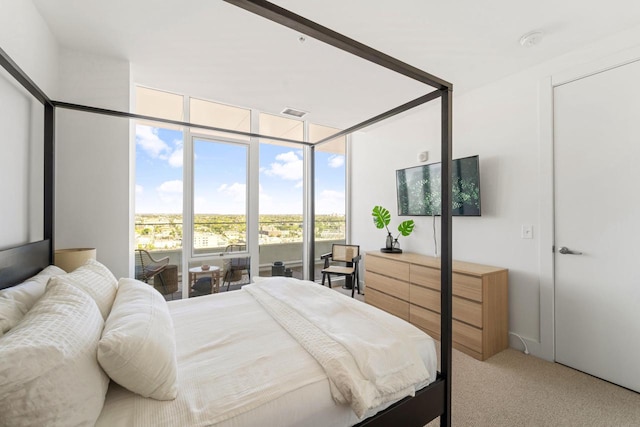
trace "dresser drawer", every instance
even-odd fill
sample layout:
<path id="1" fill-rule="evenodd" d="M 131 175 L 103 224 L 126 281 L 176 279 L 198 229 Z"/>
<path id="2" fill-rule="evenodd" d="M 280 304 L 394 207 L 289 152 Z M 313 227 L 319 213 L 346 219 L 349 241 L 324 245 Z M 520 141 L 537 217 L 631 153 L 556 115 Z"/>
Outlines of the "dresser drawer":
<path id="1" fill-rule="evenodd" d="M 453 341 L 466 347 L 482 355 L 482 330 L 461 322 L 454 320 L 452 322 L 452 331 Z"/>
<path id="2" fill-rule="evenodd" d="M 409 321 L 409 303 L 407 302 L 367 287 L 365 295 L 365 302 L 390 313 L 404 320 Z"/>
<path id="3" fill-rule="evenodd" d="M 410 282 L 426 287 L 440 291 L 441 287 L 441 274 L 440 269 L 432 268 L 414 264 L 411 264 L 410 269 Z"/>
<path id="4" fill-rule="evenodd" d="M 367 270 L 365 273 L 365 284 L 367 289 L 374 289 L 406 301 L 409 300 L 409 283 L 381 275 L 377 273 Z"/>
<path id="5" fill-rule="evenodd" d="M 470 324 L 479 328 L 483 327 L 482 318 L 482 305 L 477 302 L 454 296 L 452 299 L 453 319 Z M 439 315 L 441 307 L 441 297 L 440 292 L 412 284 L 410 286 L 410 296 L 409 300 L 411 304 L 420 306 L 438 314 Z"/>
<path id="6" fill-rule="evenodd" d="M 481 302 L 482 300 L 482 279 L 479 277 L 470 276 L 456 273 L 452 273 L 452 293 L 455 295 Z M 412 264 L 410 266 L 410 283 L 440 291 L 441 287 L 441 271 L 438 269 Z"/>
<path id="7" fill-rule="evenodd" d="M 441 296 L 440 292 L 435 290 L 416 285 L 412 283 L 410 286 L 409 296 L 409 300 L 411 304 L 417 305 L 435 312 L 439 313 L 441 305 Z"/>
<path id="8" fill-rule="evenodd" d="M 409 264 L 405 262 L 387 259 L 370 255 L 365 256 L 365 264 L 366 270 L 374 272 L 404 281 L 409 281 Z"/>
<path id="9" fill-rule="evenodd" d="M 452 291 L 453 295 L 458 296 L 480 302 L 482 302 L 482 279 L 478 277 L 454 273 L 452 275 Z"/>
<path id="10" fill-rule="evenodd" d="M 440 314 L 425 309 L 417 306 L 411 305 L 410 308 L 410 323 L 423 329 L 434 339 L 440 339 Z"/>
<path id="11" fill-rule="evenodd" d="M 483 328 L 482 305 L 483 304 L 454 296 L 452 299 L 453 311 L 453 319 L 470 324 L 479 328 Z"/>

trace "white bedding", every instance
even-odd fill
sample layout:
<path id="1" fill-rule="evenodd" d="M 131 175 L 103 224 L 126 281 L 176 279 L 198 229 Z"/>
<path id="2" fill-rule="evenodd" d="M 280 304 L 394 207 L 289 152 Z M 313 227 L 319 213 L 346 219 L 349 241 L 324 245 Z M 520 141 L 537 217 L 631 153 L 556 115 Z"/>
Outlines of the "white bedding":
<path id="1" fill-rule="evenodd" d="M 286 331 L 281 327 L 247 291 L 238 291 L 170 302 L 169 307 L 175 328 L 178 366 L 178 398 L 173 401 L 158 401 L 139 396 L 112 383 L 101 415 L 97 422 L 98 426 L 214 426 L 221 427 L 262 425 L 269 426 L 350 426 L 360 421 L 348 404 L 336 404 L 333 399 L 328 378 L 320 364 Z M 430 376 L 425 384 L 435 379 L 437 361 L 433 340 L 412 326 L 393 317 L 391 323 L 405 325 L 407 336 L 416 343 Z M 364 414 L 371 415 L 386 405 Z M 373 308 L 362 304 L 368 311 Z"/>
<path id="2" fill-rule="evenodd" d="M 337 403 L 348 403 L 359 417 L 381 405 L 409 396 L 415 395 L 416 385 L 423 384 L 429 377 L 429 373 L 413 343 L 404 336 L 404 323 L 392 321 L 387 314 L 310 282 L 281 277 L 259 285 L 249 285 L 245 287 L 265 308 L 322 366 L 329 379 L 333 398 Z"/>

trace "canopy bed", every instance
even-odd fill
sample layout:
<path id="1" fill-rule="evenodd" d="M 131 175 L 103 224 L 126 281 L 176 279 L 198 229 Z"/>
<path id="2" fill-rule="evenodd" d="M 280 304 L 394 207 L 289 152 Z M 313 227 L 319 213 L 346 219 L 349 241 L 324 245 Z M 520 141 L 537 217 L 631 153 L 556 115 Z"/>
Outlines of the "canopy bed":
<path id="1" fill-rule="evenodd" d="M 360 410 L 358 414 L 367 418 L 346 416 L 345 425 L 374 426 L 400 425 L 405 426 L 422 426 L 438 416 L 442 426 L 450 425 L 451 419 L 451 199 L 450 167 L 452 138 L 452 85 L 447 82 L 268 2 L 260 0 L 225 0 L 230 3 L 368 61 L 425 84 L 433 90 L 413 100 L 348 128 L 315 144 L 321 144 L 339 136 L 348 134 L 433 100 L 440 100 L 441 110 L 442 207 L 441 224 L 442 240 L 441 263 L 441 327 L 440 372 L 412 383 L 416 395 L 388 401 Z M 98 108 L 55 101 L 42 92 L 37 86 L 4 51 L 0 50 L 0 63 L 9 74 L 44 107 L 44 163 L 42 172 L 44 177 L 44 210 L 42 239 L 33 239 L 23 244 L 0 251 L 0 289 L 12 287 L 33 276 L 53 262 L 54 223 L 54 185 L 55 109 L 61 108 L 122 117 L 147 120 L 233 133 L 240 132 Z M 193 317 L 186 314 L 192 310 L 200 313 L 210 311 L 210 307 L 252 307 L 253 302 L 245 295 L 252 292 L 258 301 L 278 299 L 282 294 L 263 295 L 260 282 L 246 291 L 224 295 L 214 295 L 192 300 L 170 302 L 168 309 L 176 329 L 193 327 Z M 109 423 L 148 398 L 137 396 L 135 402 L 125 399 L 127 391 L 113 385 L 104 408 L 115 408 L 111 414 L 114 418 L 101 418 L 98 422 Z M 385 317 L 383 329 L 398 332 L 397 336 L 413 336 L 398 321 Z M 207 346 L 193 336 L 191 342 L 184 343 L 177 337 L 178 359 L 183 352 L 196 351 L 198 346 Z M 256 313 L 257 319 L 249 325 L 261 324 L 267 336 L 280 328 L 265 326 L 273 324 L 261 313 Z M 300 356 L 294 360 L 307 357 L 302 347 L 319 359 L 317 351 L 301 345 L 292 353 Z M 272 407 L 286 414 L 292 401 L 283 400 Z M 164 402 L 154 400 L 149 407 L 149 414 L 157 414 L 157 410 Z M 419 348 L 425 348 L 424 338 L 406 338 Z M 430 357 L 420 353 L 423 362 L 435 371 L 435 362 L 426 360 Z M 266 138 L 307 145 L 314 144 L 270 136 Z M 363 310 L 374 317 L 380 316 L 377 309 L 367 306 Z M 121 289 L 129 287 L 132 294 L 141 291 L 134 285 L 125 283 Z M 327 408 L 320 407 L 313 410 L 321 420 Z M 323 387 L 327 388 L 327 378 L 318 372 Z M 188 416 L 182 422 L 197 424 L 196 419 Z M 300 395 L 316 396 L 306 389 L 300 389 Z M 331 403 L 338 398 L 327 395 L 323 401 Z M 342 305 L 343 300 L 331 301 L 331 307 Z M 280 331 L 278 340 L 286 340 L 288 335 Z M 247 338 L 239 324 L 236 333 Z M 273 286 L 286 286 L 288 278 L 277 278 L 285 283 Z M 271 311 L 291 311 L 276 304 L 278 308 Z M 332 292 L 323 287 L 316 286 L 319 292 Z M 279 348 L 282 355 L 288 351 L 286 346 Z M 393 339 L 396 335 L 391 331 L 386 338 Z M 244 134 L 258 139 L 263 135 Z M 315 296 L 316 300 L 326 298 L 323 294 Z M 110 312 L 101 310 L 107 320 Z M 294 306 L 301 305 L 300 301 L 293 301 Z M 151 418 L 139 422 L 152 423 Z M 300 294 L 301 301 L 309 297 Z M 315 317 L 312 309 L 308 318 Z M 292 336 L 297 332 L 286 329 Z M 76 294 L 78 301 L 85 297 Z M 243 349 L 250 352 L 250 344 Z M 60 283 L 55 290 L 64 288 Z M 223 401 L 225 396 L 215 396 Z M 262 420 L 266 415 L 258 413 Z M 299 323 L 285 320 L 284 323 Z"/>

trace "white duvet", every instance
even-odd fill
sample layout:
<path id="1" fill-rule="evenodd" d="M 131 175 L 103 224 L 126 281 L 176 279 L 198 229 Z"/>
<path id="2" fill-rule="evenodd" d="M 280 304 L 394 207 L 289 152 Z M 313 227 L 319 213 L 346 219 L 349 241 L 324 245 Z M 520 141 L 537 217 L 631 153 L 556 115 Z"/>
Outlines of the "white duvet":
<path id="1" fill-rule="evenodd" d="M 352 399 L 342 386 L 354 380 L 331 379 L 319 362 L 281 326 L 249 292 L 253 288 L 268 289 L 273 280 L 275 289 L 286 289 L 273 279 L 266 279 L 243 290 L 169 302 L 169 308 L 175 328 L 178 369 L 178 398 L 173 401 L 160 401 L 142 397 L 112 383 L 97 426 L 202 426 L 233 427 L 257 425 L 274 426 L 349 426 L 358 422 L 360 418 L 349 405 L 336 403 L 332 395 L 338 389 L 345 401 Z M 353 325 L 332 309 L 330 300 L 323 297 L 310 297 L 317 300 L 319 316 L 325 311 L 326 317 L 318 317 L 315 321 L 329 325 L 334 334 L 358 335 L 361 341 L 369 341 L 372 346 L 386 346 L 391 342 L 376 335 L 401 330 L 396 336 L 404 336 L 417 348 L 430 376 L 418 388 L 435 379 L 436 355 L 433 340 L 410 324 L 367 305 L 311 282 L 297 282 L 302 286 L 308 286 L 310 291 L 328 292 L 349 303 L 338 311 L 363 310 L 359 315 L 366 318 Z M 390 365 L 378 355 L 371 359 L 371 370 L 377 370 Z M 372 319 L 381 314 L 385 324 L 373 326 Z M 388 405 L 382 405 L 364 413 L 368 416 Z M 354 365 L 368 366 L 364 359 L 355 360 Z M 369 332 L 360 330 L 362 325 L 368 325 Z M 406 387 L 409 394 L 412 387 Z"/>
<path id="2" fill-rule="evenodd" d="M 280 277 L 243 287 L 253 295 L 267 310 L 321 365 L 330 380 L 332 395 L 337 403 L 348 403 L 359 417 L 364 416 L 366 412 L 381 405 L 415 393 L 417 385 L 428 379 L 430 375 L 414 343 L 403 334 L 402 328 L 397 328 L 398 322 L 389 322 L 388 315 L 322 286 L 312 283 L 289 278 Z"/>

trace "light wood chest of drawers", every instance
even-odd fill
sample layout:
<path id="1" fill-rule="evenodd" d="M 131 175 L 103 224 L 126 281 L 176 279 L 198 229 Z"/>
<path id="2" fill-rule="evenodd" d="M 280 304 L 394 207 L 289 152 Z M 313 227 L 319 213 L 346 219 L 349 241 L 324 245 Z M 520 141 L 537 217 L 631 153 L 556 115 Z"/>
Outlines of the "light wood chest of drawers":
<path id="1" fill-rule="evenodd" d="M 477 359 L 484 360 L 508 347 L 508 269 L 458 261 L 453 261 L 452 284 L 452 298 L 453 312 L 452 325 L 453 347 Z M 378 252 L 367 252 L 365 259 L 365 301 L 368 303 L 406 320 L 430 334 L 435 339 L 440 339 L 440 259 L 413 253 L 389 254 Z"/>

